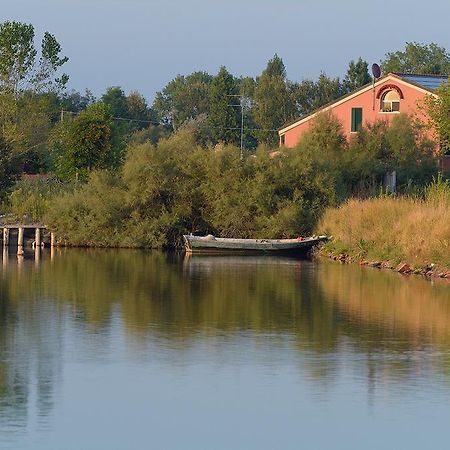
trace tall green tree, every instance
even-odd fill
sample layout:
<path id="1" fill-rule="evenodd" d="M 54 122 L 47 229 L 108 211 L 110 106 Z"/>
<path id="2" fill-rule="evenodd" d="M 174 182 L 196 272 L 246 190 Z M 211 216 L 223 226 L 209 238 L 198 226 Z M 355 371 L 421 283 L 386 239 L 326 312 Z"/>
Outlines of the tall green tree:
<path id="1" fill-rule="evenodd" d="M 39 59 L 34 43 L 35 34 L 33 25 L 12 21 L 6 21 L 0 24 L 0 88 L 4 89 L 17 95 L 19 91 L 31 89 L 40 92 L 53 88 L 64 87 L 68 80 L 68 76 L 64 73 L 59 77 L 55 76 L 59 69 L 68 61 L 67 57 L 61 55 L 62 50 L 61 46 L 54 36 L 49 33 L 45 32 L 41 42 L 41 50 Z"/>
<path id="2" fill-rule="evenodd" d="M 127 95 L 126 100 L 128 112 L 128 117 L 133 121 L 132 123 L 134 129 L 142 129 L 147 127 L 151 124 L 156 124 L 156 117 L 154 112 L 148 105 L 144 97 L 140 93 L 136 91 L 132 91 Z"/>
<path id="3" fill-rule="evenodd" d="M 290 96 L 292 100 L 296 112 L 296 116 L 301 117 L 306 115 L 310 113 L 317 107 L 318 101 L 317 102 L 318 94 L 317 87 L 315 82 L 311 80 L 303 80 L 299 83 L 291 82 L 289 85 L 290 92 Z"/>
<path id="4" fill-rule="evenodd" d="M 415 42 L 407 42 L 404 50 L 395 52 L 387 53 L 381 63 L 382 69 L 384 73 L 395 72 L 400 73 L 433 74 L 450 75 L 450 55 L 444 47 L 440 47 L 436 43 L 422 44 Z"/>
<path id="5" fill-rule="evenodd" d="M 121 117 L 123 118 L 128 117 L 129 112 L 128 108 L 127 99 L 125 94 L 123 90 L 118 86 L 113 86 L 107 88 L 106 92 L 101 96 L 101 101 L 109 107 L 112 115 L 115 117 Z"/>
<path id="6" fill-rule="evenodd" d="M 48 153 L 46 145 L 49 131 L 55 119 L 55 110 L 59 109 L 57 105 L 58 101 L 58 95 L 67 82 L 68 76 L 63 74 L 58 76 L 59 69 L 67 62 L 68 58 L 61 55 L 62 49 L 55 37 L 46 31 L 42 38 L 39 55 L 34 43 L 35 34 L 33 25 L 7 21 L 0 24 L 0 137 L 9 151 L 7 161 L 15 161 L 9 167 L 11 172 L 7 179 L 17 175 L 20 171 L 35 172 L 46 169 L 48 164 Z"/>
<path id="7" fill-rule="evenodd" d="M 316 83 L 316 90 L 317 96 L 314 103 L 314 109 L 319 108 L 335 100 L 340 97 L 343 93 L 342 86 L 340 82 L 339 78 L 329 78 L 326 74 L 322 72 L 319 77 Z"/>
<path id="8" fill-rule="evenodd" d="M 157 93 L 152 107 L 156 114 L 159 121 L 163 124 L 170 125 L 176 130 L 185 122 L 207 113 L 209 109 L 208 95 L 209 87 L 213 77 L 205 72 L 195 72 L 187 76 L 179 75 L 173 80 L 168 83 L 163 90 Z"/>
<path id="9" fill-rule="evenodd" d="M 356 62 L 354 60 L 350 61 L 347 71 L 346 75 L 343 81 L 343 93 L 350 93 L 367 84 L 371 81 L 371 77 L 368 71 L 368 63 L 360 57 Z"/>
<path id="10" fill-rule="evenodd" d="M 91 170 L 96 169 L 117 168 L 121 161 L 123 146 L 117 131 L 110 108 L 104 103 L 98 102 L 89 106 L 74 118 L 72 122 L 63 123 L 55 130 L 53 138 L 53 158 L 55 165 L 55 170 L 60 177 L 67 180 L 79 179 L 86 180 Z"/>
<path id="11" fill-rule="evenodd" d="M 295 110 L 290 96 L 285 67 L 281 58 L 276 53 L 273 58 L 268 62 L 266 68 L 258 78 L 254 94 L 255 106 L 253 110 L 254 119 L 257 125 L 260 129 L 257 133 L 259 140 L 269 145 L 275 145 L 278 139 L 276 130 L 282 126 L 285 122 L 293 118 L 295 114 Z"/>
<path id="12" fill-rule="evenodd" d="M 90 90 L 86 89 L 84 94 L 73 90 L 66 92 L 59 96 L 59 107 L 66 111 L 73 113 L 78 113 L 87 108 L 91 104 L 95 102 L 95 97 Z"/>
<path id="13" fill-rule="evenodd" d="M 211 131 L 211 135 L 214 142 L 234 143 L 237 144 L 240 139 L 240 108 L 239 103 L 240 99 L 236 81 L 223 65 L 212 81 L 209 90 L 209 109 L 208 120 Z"/>

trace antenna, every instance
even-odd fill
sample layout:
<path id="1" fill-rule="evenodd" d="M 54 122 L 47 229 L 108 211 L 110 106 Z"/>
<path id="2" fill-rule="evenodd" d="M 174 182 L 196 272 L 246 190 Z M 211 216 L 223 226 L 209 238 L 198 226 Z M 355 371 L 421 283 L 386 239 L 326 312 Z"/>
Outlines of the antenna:
<path id="1" fill-rule="evenodd" d="M 373 64 L 372 65 L 373 84 L 372 89 L 373 87 L 373 111 L 375 111 L 375 81 L 379 78 L 381 77 L 381 70 L 380 66 L 376 63 L 375 63 Z"/>

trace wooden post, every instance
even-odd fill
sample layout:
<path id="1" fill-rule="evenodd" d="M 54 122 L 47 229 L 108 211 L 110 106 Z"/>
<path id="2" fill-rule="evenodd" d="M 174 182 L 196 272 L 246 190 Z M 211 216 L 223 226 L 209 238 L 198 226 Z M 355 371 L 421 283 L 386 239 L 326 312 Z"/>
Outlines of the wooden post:
<path id="1" fill-rule="evenodd" d="M 9 250 L 7 246 L 3 248 L 3 253 L 2 258 L 3 266 L 6 267 L 8 263 L 8 252 Z"/>
<path id="2" fill-rule="evenodd" d="M 35 231 L 35 262 L 38 263 L 39 263 L 40 254 L 41 248 L 41 232 L 40 228 L 36 228 Z"/>
<path id="3" fill-rule="evenodd" d="M 55 235 L 52 231 L 51 236 L 51 248 L 55 247 L 56 244 Z"/>
<path id="4" fill-rule="evenodd" d="M 34 248 L 35 254 L 35 261 L 36 265 L 38 265 L 40 260 L 40 254 L 41 256 L 40 248 L 36 246 L 35 245 L 35 250 Z"/>
<path id="5" fill-rule="evenodd" d="M 9 229 L 7 228 L 3 228 L 3 246 L 6 247 L 9 245 Z"/>
<path id="6" fill-rule="evenodd" d="M 24 228 L 20 227 L 18 229 L 18 242 L 17 255 L 23 255 L 24 251 L 23 250 L 23 244 L 24 232 Z"/>
<path id="7" fill-rule="evenodd" d="M 36 228 L 35 231 L 35 248 L 39 248 L 40 250 L 41 244 L 41 232 L 40 228 Z"/>

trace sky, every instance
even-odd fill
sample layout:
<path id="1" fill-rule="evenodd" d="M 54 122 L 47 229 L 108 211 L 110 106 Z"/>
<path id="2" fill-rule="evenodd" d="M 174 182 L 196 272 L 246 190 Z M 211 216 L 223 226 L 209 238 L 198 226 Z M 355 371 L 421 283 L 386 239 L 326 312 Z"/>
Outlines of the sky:
<path id="1" fill-rule="evenodd" d="M 70 75 L 70 88 L 82 91 L 87 87 L 98 97 L 110 86 L 120 86 L 127 92 L 138 90 L 152 103 L 155 94 L 177 75 L 203 70 L 215 75 L 223 64 L 235 76 L 258 76 L 275 53 L 282 57 L 290 80 L 316 79 L 322 71 L 331 76 L 344 76 L 349 61 L 361 57 L 371 64 L 380 61 L 387 52 L 402 50 L 406 42 L 435 43 L 450 50 L 450 35 L 447 30 L 450 7 L 450 0 L 430 0 L 426 3 L 415 0 L 279 0 L 183 0 L 158 1 L 150 0 L 0 0 L 0 21 L 13 20 L 34 24 L 38 41 L 46 30 L 56 36 L 69 60 L 64 71 Z"/>

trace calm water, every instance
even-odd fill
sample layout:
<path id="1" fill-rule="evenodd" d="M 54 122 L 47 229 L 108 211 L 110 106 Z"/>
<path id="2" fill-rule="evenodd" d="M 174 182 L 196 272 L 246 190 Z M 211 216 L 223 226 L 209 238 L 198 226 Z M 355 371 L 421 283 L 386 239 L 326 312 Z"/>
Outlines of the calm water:
<path id="1" fill-rule="evenodd" d="M 327 262 L 315 263 L 293 259 L 262 257 L 180 257 L 153 252 L 68 250 L 44 255 L 38 264 L 31 257 L 18 262 L 14 255 L 2 261 L 0 283 L 0 449 L 399 449 L 448 448 L 450 413 L 450 285 L 373 270 Z"/>

